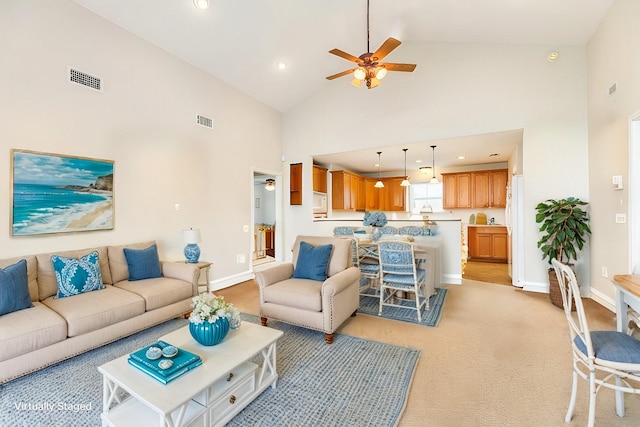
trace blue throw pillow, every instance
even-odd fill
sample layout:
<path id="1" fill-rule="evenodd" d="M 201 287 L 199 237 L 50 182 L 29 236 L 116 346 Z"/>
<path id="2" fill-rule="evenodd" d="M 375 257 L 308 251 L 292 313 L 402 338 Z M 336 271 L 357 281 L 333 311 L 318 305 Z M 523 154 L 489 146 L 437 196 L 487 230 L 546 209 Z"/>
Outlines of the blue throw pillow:
<path id="1" fill-rule="evenodd" d="M 96 290 L 104 289 L 99 262 L 99 256 L 97 250 L 78 259 L 54 255 L 51 258 L 55 272 L 58 289 L 57 298 L 62 298 Z"/>
<path id="2" fill-rule="evenodd" d="M 157 246 L 154 244 L 148 248 L 140 250 L 124 248 L 124 253 L 127 261 L 129 272 L 129 280 L 131 281 L 162 277 L 161 266 L 157 250 Z"/>
<path id="3" fill-rule="evenodd" d="M 24 259 L 3 269 L 0 267 L 0 315 L 6 314 L 33 306 L 31 300 L 28 287 L 27 264 Z"/>
<path id="4" fill-rule="evenodd" d="M 295 269 L 293 276 L 295 278 L 301 278 L 322 281 L 327 280 L 327 269 L 333 245 L 329 244 L 315 247 L 301 240 Z"/>

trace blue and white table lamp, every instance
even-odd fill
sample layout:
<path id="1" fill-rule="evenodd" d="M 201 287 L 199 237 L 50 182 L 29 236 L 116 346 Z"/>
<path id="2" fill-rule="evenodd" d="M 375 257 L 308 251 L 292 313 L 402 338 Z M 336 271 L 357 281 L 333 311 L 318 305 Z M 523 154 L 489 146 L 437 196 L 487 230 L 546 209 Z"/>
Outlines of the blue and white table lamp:
<path id="1" fill-rule="evenodd" d="M 197 263 L 199 259 L 200 255 L 200 249 L 198 244 L 201 240 L 200 229 L 192 229 L 187 230 L 183 230 L 183 242 L 187 244 L 184 249 L 184 254 L 186 259 L 188 263 Z"/>

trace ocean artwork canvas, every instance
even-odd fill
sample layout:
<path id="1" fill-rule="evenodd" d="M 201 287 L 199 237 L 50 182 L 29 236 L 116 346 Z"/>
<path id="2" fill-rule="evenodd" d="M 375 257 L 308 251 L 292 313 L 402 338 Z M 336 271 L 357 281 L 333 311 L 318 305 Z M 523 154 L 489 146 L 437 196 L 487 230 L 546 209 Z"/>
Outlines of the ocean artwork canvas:
<path id="1" fill-rule="evenodd" d="M 15 236 L 102 230 L 113 229 L 114 211 L 113 195 L 114 161 L 108 160 L 96 159 L 13 149 L 12 154 L 12 199 L 11 232 Z"/>

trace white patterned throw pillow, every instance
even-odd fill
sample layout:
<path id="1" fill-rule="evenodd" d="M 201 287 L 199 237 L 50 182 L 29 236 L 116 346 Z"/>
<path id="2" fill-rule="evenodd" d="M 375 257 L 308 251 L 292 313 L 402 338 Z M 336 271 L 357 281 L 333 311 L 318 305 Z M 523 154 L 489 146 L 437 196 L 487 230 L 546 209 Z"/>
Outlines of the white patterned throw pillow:
<path id="1" fill-rule="evenodd" d="M 98 251 L 93 252 L 78 259 L 53 255 L 51 258 L 55 272 L 58 289 L 57 298 L 62 298 L 96 290 L 104 289 L 99 263 Z"/>

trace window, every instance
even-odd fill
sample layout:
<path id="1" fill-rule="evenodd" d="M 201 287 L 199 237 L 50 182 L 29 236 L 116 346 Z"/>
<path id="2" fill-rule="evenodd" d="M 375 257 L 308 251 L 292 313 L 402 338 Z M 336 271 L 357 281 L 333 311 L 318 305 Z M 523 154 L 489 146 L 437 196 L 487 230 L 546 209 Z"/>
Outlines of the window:
<path id="1" fill-rule="evenodd" d="M 415 214 L 419 214 L 421 209 L 427 204 L 431 206 L 434 212 L 443 212 L 443 190 L 442 183 L 433 184 L 426 182 L 422 182 L 420 183 L 412 183 L 410 186 L 410 200 L 411 212 Z"/>

